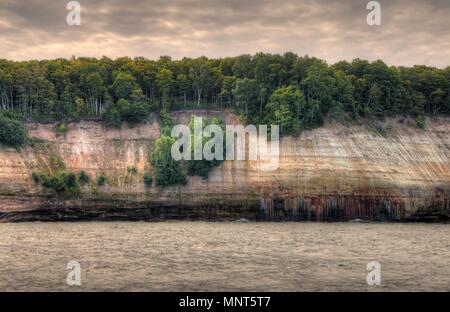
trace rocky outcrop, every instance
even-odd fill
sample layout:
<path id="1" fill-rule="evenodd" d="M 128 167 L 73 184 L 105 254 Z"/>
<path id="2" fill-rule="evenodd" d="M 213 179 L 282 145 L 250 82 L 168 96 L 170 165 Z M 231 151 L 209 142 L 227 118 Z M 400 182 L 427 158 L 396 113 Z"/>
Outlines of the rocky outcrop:
<path id="1" fill-rule="evenodd" d="M 280 144 L 280 162 L 278 170 L 271 172 L 261 171 L 256 161 L 227 161 L 210 172 L 209 178 L 191 177 L 186 185 L 167 188 L 145 187 L 142 176 L 145 171 L 153 172 L 148 159 L 153 143 L 160 135 L 159 120 L 152 115 L 149 122 L 134 128 L 106 129 L 100 123 L 89 121 L 69 124 L 67 133 L 58 133 L 52 124 L 31 123 L 27 125 L 31 137 L 42 139 L 31 146 L 26 146 L 18 150 L 0 146 L 0 218 L 4 221 L 101 219 L 110 220 L 163 220 L 167 219 L 234 220 L 241 218 L 252 220 L 316 220 L 331 221 L 361 219 L 378 220 L 448 220 L 450 216 L 450 118 L 427 119 L 426 130 L 418 129 L 398 119 L 390 119 L 385 122 L 383 135 L 364 125 L 343 125 L 331 122 L 318 129 L 303 132 L 299 137 L 284 137 Z M 94 183 L 84 186 L 80 197 L 67 199 L 41 187 L 32 180 L 32 172 L 51 172 L 62 168 L 73 172 L 86 171 L 94 181 L 100 175 L 107 176 L 108 185 L 98 188 Z M 195 111 L 201 115 L 222 115 L 228 124 L 238 122 L 236 116 L 227 112 Z M 171 113 L 174 121 L 187 123 L 193 111 Z M 138 173 L 130 172 L 129 168 L 135 166 Z"/>

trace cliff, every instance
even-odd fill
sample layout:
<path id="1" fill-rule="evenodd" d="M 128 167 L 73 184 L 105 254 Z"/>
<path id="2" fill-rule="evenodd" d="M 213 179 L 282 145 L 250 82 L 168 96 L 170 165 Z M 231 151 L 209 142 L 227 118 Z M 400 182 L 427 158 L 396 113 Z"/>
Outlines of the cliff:
<path id="1" fill-rule="evenodd" d="M 0 146 L 0 219 L 4 221 L 97 219 L 112 220 L 150 220 L 183 219 L 234 220 L 243 217 L 254 220 L 319 220 L 330 221 L 359 219 L 382 220 L 448 220 L 450 216 L 450 118 L 427 119 L 425 130 L 418 129 L 397 118 L 386 120 L 384 126 L 386 131 L 383 135 L 364 125 L 359 126 L 328 123 L 318 129 L 303 132 L 299 137 L 284 137 L 280 143 L 280 168 L 273 172 L 260 171 L 255 161 L 227 161 L 210 172 L 209 178 L 191 177 L 186 185 L 166 188 L 146 187 L 143 182 L 143 171 L 153 172 L 148 160 L 153 142 L 160 136 L 160 123 L 156 116 L 151 116 L 149 122 L 134 128 L 106 129 L 100 123 L 89 121 L 68 124 L 66 133 L 58 133 L 52 124 L 28 123 L 27 127 L 31 137 L 39 138 L 35 144 L 17 149 Z M 35 183 L 32 178 L 32 172 L 51 172 L 63 167 L 72 172 L 86 171 L 94 181 L 100 175 L 104 175 L 109 183 L 101 188 L 94 183 L 83 186 L 81 195 L 75 199 L 63 198 Z M 222 115 L 228 124 L 238 122 L 232 113 L 204 111 L 195 114 L 208 115 Z M 192 112 L 172 112 L 172 119 L 186 124 Z M 131 166 L 136 167 L 138 173 L 128 172 Z"/>

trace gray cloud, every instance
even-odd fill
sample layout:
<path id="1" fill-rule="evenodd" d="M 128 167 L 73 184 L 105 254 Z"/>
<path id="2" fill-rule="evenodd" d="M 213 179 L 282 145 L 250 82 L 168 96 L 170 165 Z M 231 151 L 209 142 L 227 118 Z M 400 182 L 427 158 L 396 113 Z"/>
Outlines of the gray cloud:
<path id="1" fill-rule="evenodd" d="M 164 54 L 176 57 L 205 55 L 212 57 L 230 56 L 246 53 L 292 51 L 301 55 L 308 54 L 323 58 L 331 62 L 358 57 L 372 60 L 380 58 L 393 65 L 427 64 L 441 67 L 450 65 L 450 0 L 381 0 L 382 10 L 382 26 L 371 27 L 366 24 L 366 0 L 154 0 L 79 0 L 82 7 L 82 26 L 70 27 L 65 24 L 67 0 L 2 0 L 0 4 L 0 58 L 17 59 L 35 59 L 77 56 L 142 56 L 154 58 Z"/>

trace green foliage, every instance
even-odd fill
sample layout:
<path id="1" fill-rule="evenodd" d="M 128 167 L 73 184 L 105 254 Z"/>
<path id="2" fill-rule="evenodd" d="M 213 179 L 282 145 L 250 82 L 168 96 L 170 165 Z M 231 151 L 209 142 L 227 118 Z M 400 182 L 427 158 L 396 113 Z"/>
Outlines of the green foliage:
<path id="1" fill-rule="evenodd" d="M 35 183 L 39 184 L 41 180 L 40 177 L 40 175 L 38 173 L 34 172 L 32 174 L 32 178 Z"/>
<path id="2" fill-rule="evenodd" d="M 173 86 L 174 80 L 172 71 L 166 68 L 162 68 L 158 73 L 156 77 L 156 84 L 157 86 L 160 91 L 160 95 L 162 100 L 163 108 L 169 108 L 169 97 L 170 91 Z"/>
<path id="3" fill-rule="evenodd" d="M 242 79 L 238 79 L 236 83 L 235 89 L 233 93 L 236 101 L 236 107 L 245 113 L 246 118 L 249 118 L 249 115 L 253 115 L 254 108 L 257 107 L 258 101 L 258 85 L 255 79 L 244 78 Z"/>
<path id="4" fill-rule="evenodd" d="M 36 147 L 45 143 L 45 140 L 40 138 L 34 137 L 27 137 L 26 143 L 30 145 L 32 147 Z"/>
<path id="5" fill-rule="evenodd" d="M 132 125 L 134 125 L 146 121 L 149 113 L 148 108 L 145 103 L 141 102 L 136 102 L 131 105 L 128 101 L 121 99 L 117 104 L 122 121 L 125 121 Z"/>
<path id="6" fill-rule="evenodd" d="M 160 113 L 162 123 L 161 138 L 156 141 L 151 158 L 155 171 L 154 178 L 157 185 L 173 185 L 187 182 L 181 164 L 172 160 L 170 151 L 173 140 L 170 136 L 172 124 L 169 111 L 185 108 L 232 108 L 245 123 L 260 124 L 279 124 L 283 134 L 296 134 L 303 130 L 320 126 L 326 117 L 341 120 L 365 118 L 372 122 L 398 113 L 414 119 L 418 127 L 425 127 L 425 115 L 450 114 L 450 67 L 443 69 L 426 66 L 402 67 L 388 66 L 381 59 L 373 62 L 357 59 L 350 62 L 343 61 L 330 65 L 324 61 L 313 57 L 299 56 L 292 53 L 278 54 L 259 53 L 218 59 L 210 59 L 205 57 L 176 60 L 166 57 L 155 60 L 123 57 L 113 60 L 106 57 L 99 59 L 83 57 L 79 58 L 19 62 L 0 60 L 0 142 L 13 146 L 19 146 L 26 142 L 37 148 L 45 147 L 45 143 L 35 139 L 28 139 L 22 120 L 29 119 L 44 121 L 64 121 L 55 129 L 62 134 L 67 131 L 66 122 L 83 118 L 103 119 L 108 126 L 120 128 L 124 121 L 132 126 L 146 121 L 151 111 Z M 65 194 L 66 183 L 72 183 L 69 174 L 52 176 L 33 176 L 33 180 Z M 207 177 L 210 170 L 221 162 L 201 160 L 184 163 L 188 174 Z M 52 171 L 61 173 L 64 169 L 64 164 L 54 152 L 49 158 Z M 106 178 L 102 175 L 96 180 L 99 186 L 106 185 Z M 79 182 L 84 183 L 80 173 Z M 71 192 L 76 186 L 67 188 Z"/>
<path id="7" fill-rule="evenodd" d="M 122 119 L 119 110 L 115 107 L 110 107 L 106 112 L 104 116 L 104 120 L 105 120 L 107 126 L 115 128 L 120 128 L 122 123 Z"/>
<path id="8" fill-rule="evenodd" d="M 79 180 L 80 184 L 85 185 L 83 184 L 88 184 L 90 182 L 90 178 L 88 174 L 83 170 L 81 172 L 80 170 L 79 176 Z"/>
<path id="9" fill-rule="evenodd" d="M 78 58 L 19 62 L 0 60 L 0 90 L 2 118 L 1 141 L 14 145 L 21 144 L 23 131 L 15 131 L 19 126 L 17 121 L 29 118 L 40 121 L 70 120 L 84 118 L 103 118 L 109 126 L 119 127 L 123 121 L 134 125 L 146 120 L 150 111 L 173 110 L 184 108 L 232 108 L 249 123 L 258 124 L 275 118 L 286 123 L 288 133 L 295 131 L 296 127 L 290 115 L 297 115 L 297 110 L 284 105 L 274 110 L 273 105 L 269 100 L 281 88 L 292 86 L 299 88 L 305 99 L 305 112 L 299 115 L 300 129 L 318 127 L 327 115 L 340 121 L 345 114 L 355 119 L 360 117 L 380 119 L 397 114 L 407 115 L 414 118 L 428 114 L 450 114 L 450 68 L 441 69 L 425 66 L 403 67 L 387 66 L 381 59 L 373 62 L 357 59 L 350 62 L 342 61 L 332 65 L 314 57 L 298 56 L 292 53 L 278 54 L 258 53 L 254 55 L 244 55 L 219 59 L 199 58 L 185 58 L 174 61 L 169 56 L 155 60 L 123 57 L 113 60 L 106 57 L 99 59 L 82 57 Z M 8 132 L 5 128 L 15 128 Z"/>
<path id="10" fill-rule="evenodd" d="M 136 167 L 135 166 L 131 166 L 127 168 L 128 173 L 131 174 L 137 174 L 138 172 Z"/>
<path id="11" fill-rule="evenodd" d="M 128 122 L 129 125 L 133 126 L 140 123 L 145 122 L 148 118 L 149 112 L 149 108 L 146 102 L 141 90 L 135 89 L 132 93 L 131 98 L 131 102 L 125 99 L 121 99 L 115 104 L 110 106 L 105 113 L 104 118 L 108 126 L 119 128 L 123 122 Z"/>
<path id="12" fill-rule="evenodd" d="M 164 108 L 163 108 L 160 113 L 161 123 L 161 134 L 167 136 L 171 136 L 172 125 L 172 121 L 168 111 Z"/>
<path id="13" fill-rule="evenodd" d="M 0 143 L 2 143 L 13 146 L 20 146 L 26 142 L 27 138 L 27 134 L 25 128 L 22 123 L 9 114 L 5 114 L 0 111 Z"/>
<path id="14" fill-rule="evenodd" d="M 422 129 L 425 128 L 425 119 L 423 115 L 420 115 L 416 116 L 415 120 L 417 127 Z"/>
<path id="15" fill-rule="evenodd" d="M 114 81 L 111 87 L 113 91 L 114 96 L 118 99 L 130 99 L 132 94 L 134 90 L 138 87 L 136 78 L 130 73 L 120 72 L 118 73 L 117 73 Z"/>
<path id="16" fill-rule="evenodd" d="M 171 149 L 175 139 L 165 135 L 162 135 L 155 143 L 150 158 L 151 163 L 155 170 L 155 181 L 158 186 L 170 186 L 178 184 L 186 184 L 186 178 L 185 174 L 181 170 L 180 162 L 175 161 L 172 157 L 171 153 Z"/>
<path id="17" fill-rule="evenodd" d="M 65 134 L 68 130 L 66 124 L 63 122 L 61 123 L 58 125 L 57 124 L 56 131 L 61 134 Z"/>
<path id="18" fill-rule="evenodd" d="M 40 175 L 36 173 L 32 174 L 33 179 L 36 183 L 40 183 L 46 188 L 51 189 L 55 191 L 59 194 L 66 197 L 77 197 L 80 193 L 80 188 L 75 174 L 62 171 L 57 174 L 53 175 Z"/>
<path id="19" fill-rule="evenodd" d="M 106 177 L 104 175 L 100 175 L 97 179 L 97 185 L 101 187 L 102 186 L 106 185 L 107 181 Z"/>
<path id="20" fill-rule="evenodd" d="M 266 120 L 268 124 L 275 125 L 279 125 L 281 133 L 286 134 L 297 134 L 302 126 L 301 122 L 304 121 L 304 127 L 306 127 L 310 113 L 307 109 L 307 106 L 304 97 L 299 88 L 292 86 L 287 87 L 283 87 L 276 90 L 270 97 L 265 110 L 268 112 Z"/>
<path id="21" fill-rule="evenodd" d="M 55 153 L 51 153 L 53 154 L 49 155 L 49 160 L 50 164 L 53 169 L 60 170 L 65 168 L 65 165 L 63 161 L 59 155 Z"/>
<path id="22" fill-rule="evenodd" d="M 191 132 L 191 159 L 187 163 L 187 174 L 191 176 L 199 176 L 205 179 L 207 178 L 210 171 L 215 167 L 221 164 L 224 160 L 207 160 L 203 158 L 202 160 L 194 160 L 194 117 L 196 116 L 191 116 L 191 120 L 189 125 Z M 213 124 L 221 127 L 223 132 L 223 136 L 222 140 L 224 147 L 224 156 L 225 154 L 225 130 L 223 129 L 223 125 L 217 118 L 213 118 L 210 123 L 208 123 L 206 119 L 203 118 L 203 124 L 202 129 L 204 129 L 208 124 Z M 203 137 L 202 146 L 203 150 L 205 143 L 214 138 L 207 138 Z"/>
<path id="23" fill-rule="evenodd" d="M 24 119 L 24 117 L 22 113 L 20 112 L 8 110 L 3 110 L 5 111 L 0 111 L 0 115 L 2 115 L 4 117 L 14 120 L 20 121 Z"/>
<path id="24" fill-rule="evenodd" d="M 144 172 L 144 176 L 143 177 L 144 183 L 146 186 L 147 187 L 151 187 L 153 183 L 153 178 L 148 172 Z"/>

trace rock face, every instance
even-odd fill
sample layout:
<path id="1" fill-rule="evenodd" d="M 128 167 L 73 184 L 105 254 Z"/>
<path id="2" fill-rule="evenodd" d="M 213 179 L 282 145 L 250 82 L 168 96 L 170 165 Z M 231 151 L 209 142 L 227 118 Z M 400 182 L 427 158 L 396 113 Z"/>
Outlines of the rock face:
<path id="1" fill-rule="evenodd" d="M 101 219 L 153 220 L 176 219 L 233 220 L 244 218 L 251 220 L 311 220 L 332 221 L 362 219 L 367 220 L 448 220 L 450 216 L 450 118 L 428 119 L 426 129 L 418 129 L 397 119 L 387 120 L 384 125 L 386 130 L 383 136 L 367 126 L 346 126 L 335 123 L 329 123 L 318 129 L 303 132 L 298 138 L 286 137 L 281 140 L 279 169 L 272 172 L 261 171 L 257 161 L 227 161 L 210 172 L 209 178 L 189 177 L 187 185 L 167 188 L 145 187 L 142 177 L 145 171 L 153 172 L 148 160 L 153 143 L 160 136 L 160 123 L 154 115 L 148 123 L 135 128 L 105 129 L 100 123 L 89 121 L 69 124 L 67 133 L 58 134 L 54 125 L 32 123 L 27 125 L 31 137 L 43 139 L 32 146 L 25 146 L 19 150 L 0 146 L 0 219 L 4 221 Z M 108 185 L 99 187 L 94 183 L 83 186 L 81 196 L 75 199 L 64 198 L 36 184 L 32 178 L 32 172 L 53 172 L 63 167 L 72 172 L 86 171 L 94 182 L 99 175 L 107 177 Z M 237 124 L 236 116 L 227 112 L 195 111 L 196 115 L 222 115 L 227 124 Z M 172 113 L 172 118 L 178 123 L 187 123 L 193 111 Z M 137 174 L 127 169 L 134 166 Z"/>

